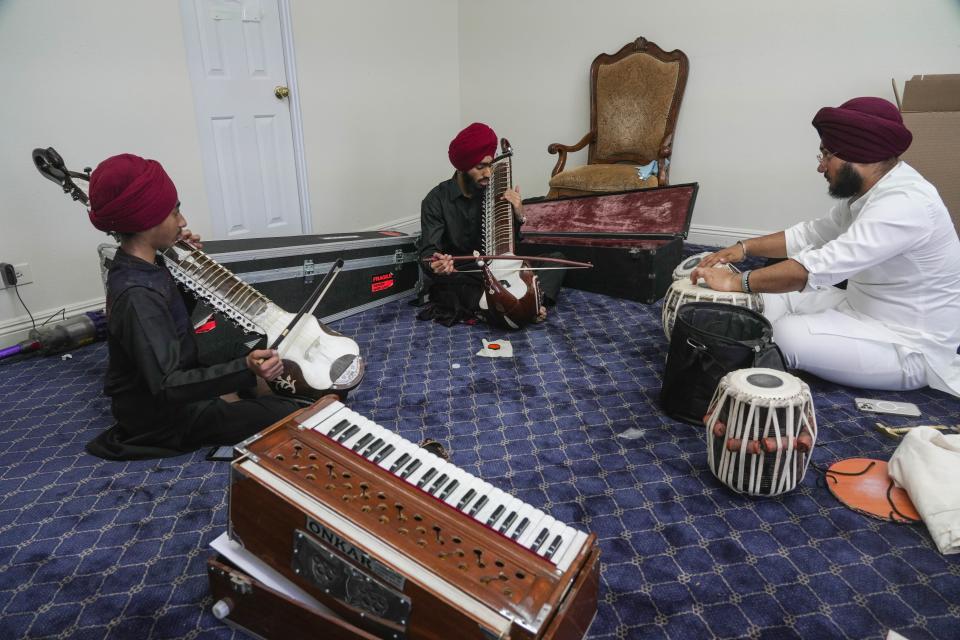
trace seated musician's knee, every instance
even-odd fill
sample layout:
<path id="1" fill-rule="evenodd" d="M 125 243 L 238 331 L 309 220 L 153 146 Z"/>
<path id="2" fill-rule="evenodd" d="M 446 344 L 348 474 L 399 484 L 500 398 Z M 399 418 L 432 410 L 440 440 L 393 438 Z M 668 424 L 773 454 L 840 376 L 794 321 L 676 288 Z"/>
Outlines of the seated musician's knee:
<path id="1" fill-rule="evenodd" d="M 802 358 L 804 347 L 808 348 L 812 337 L 808 327 L 801 315 L 784 315 L 778 320 L 772 323 L 774 341 L 783 353 L 788 368 L 793 369 L 801 368 Z"/>

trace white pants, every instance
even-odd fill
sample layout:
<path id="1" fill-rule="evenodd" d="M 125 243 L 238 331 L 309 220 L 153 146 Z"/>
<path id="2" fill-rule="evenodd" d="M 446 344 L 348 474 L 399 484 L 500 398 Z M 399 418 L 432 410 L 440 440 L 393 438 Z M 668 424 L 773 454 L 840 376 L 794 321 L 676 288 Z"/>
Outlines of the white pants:
<path id="1" fill-rule="evenodd" d="M 829 310 L 835 310 L 845 305 L 846 291 L 833 288 L 808 293 L 763 294 L 764 314 L 773 325 L 775 341 L 783 352 L 789 368 L 804 370 L 830 382 L 876 390 L 910 390 L 927 386 L 926 369 L 923 356 L 917 352 L 901 356 L 894 344 L 856 336 L 869 335 L 872 333 L 864 321 L 842 313 L 828 312 L 832 328 L 831 333 L 814 332 L 810 326 L 823 319 Z"/>

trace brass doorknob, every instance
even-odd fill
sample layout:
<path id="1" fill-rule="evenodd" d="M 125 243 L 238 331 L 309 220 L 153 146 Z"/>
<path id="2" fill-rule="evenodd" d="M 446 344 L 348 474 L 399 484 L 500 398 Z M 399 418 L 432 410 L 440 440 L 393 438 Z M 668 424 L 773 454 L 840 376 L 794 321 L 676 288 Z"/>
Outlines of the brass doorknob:
<path id="1" fill-rule="evenodd" d="M 277 99 L 283 99 L 289 96 L 289 91 L 288 87 L 284 86 L 276 86 L 274 92 Z"/>

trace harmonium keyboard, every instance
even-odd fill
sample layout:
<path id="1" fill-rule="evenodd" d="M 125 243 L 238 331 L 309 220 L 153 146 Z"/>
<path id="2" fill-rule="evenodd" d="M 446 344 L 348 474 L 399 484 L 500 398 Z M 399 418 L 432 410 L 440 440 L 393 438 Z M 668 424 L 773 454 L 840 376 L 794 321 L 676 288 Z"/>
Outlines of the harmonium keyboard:
<path id="1" fill-rule="evenodd" d="M 362 632 L 359 637 L 460 640 L 583 638 L 596 612 L 599 572 L 597 537 L 566 525 L 365 418 L 328 396 L 238 445 L 240 456 L 232 463 L 228 533 L 234 541 Z"/>

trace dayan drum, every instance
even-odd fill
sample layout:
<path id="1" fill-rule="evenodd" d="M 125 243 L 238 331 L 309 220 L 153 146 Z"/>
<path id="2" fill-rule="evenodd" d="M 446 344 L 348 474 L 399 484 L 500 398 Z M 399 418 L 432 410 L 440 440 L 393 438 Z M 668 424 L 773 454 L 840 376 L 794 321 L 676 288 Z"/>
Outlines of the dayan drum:
<path id="1" fill-rule="evenodd" d="M 715 291 L 704 284 L 695 285 L 691 283 L 688 275 L 687 279 L 676 280 L 670 287 L 665 296 L 662 311 L 662 323 L 665 336 L 670 340 L 678 309 L 681 305 L 691 302 L 698 301 L 724 303 L 746 308 L 762 313 L 763 309 L 762 297 L 758 294 L 752 293 Z"/>
<path id="2" fill-rule="evenodd" d="M 703 252 L 691 256 L 683 260 L 672 272 L 672 277 L 674 281 L 686 279 L 689 280 L 691 273 L 699 266 L 701 261 L 706 257 L 713 254 L 710 252 Z M 715 268 L 724 268 L 730 271 L 735 270 L 727 263 L 715 265 Z"/>
<path id="3" fill-rule="evenodd" d="M 790 373 L 764 368 L 734 370 L 721 379 L 704 420 L 706 431 L 709 467 L 718 479 L 735 491 L 756 496 L 774 496 L 792 490 L 804 477 L 817 436 L 817 429 L 812 399 L 808 385 Z"/>

